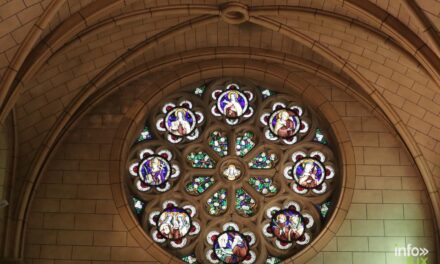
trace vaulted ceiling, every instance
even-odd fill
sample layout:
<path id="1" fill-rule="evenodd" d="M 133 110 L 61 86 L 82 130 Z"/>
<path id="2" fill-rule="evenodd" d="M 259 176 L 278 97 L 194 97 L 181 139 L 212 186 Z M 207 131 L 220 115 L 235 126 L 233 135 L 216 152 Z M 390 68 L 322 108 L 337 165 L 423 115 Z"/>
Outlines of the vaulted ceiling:
<path id="1" fill-rule="evenodd" d="M 247 59 L 267 65 L 282 64 L 307 70 L 312 73 L 319 72 L 319 78 L 342 82 L 372 106 L 390 124 L 406 145 L 423 176 L 438 218 L 440 214 L 438 189 L 440 185 L 440 36 L 440 2 L 435 0 L 379 0 L 375 1 L 355 0 L 252 0 L 235 2 L 202 0 L 197 1 L 103 0 L 98 1 L 58 0 L 33 1 L 29 0 L 0 1 L 0 120 L 5 124 L 13 120 L 15 149 L 13 155 L 18 165 L 14 175 L 14 218 L 22 220 L 26 218 L 27 205 L 32 198 L 40 174 L 53 150 L 69 129 L 94 101 L 102 100 L 108 93 L 147 72 L 160 71 L 162 67 L 209 62 L 215 59 L 221 63 L 222 59 Z M 22 228 L 19 223 L 16 232 L 19 241 Z M 20 255 L 20 241 L 18 245 L 13 254 Z"/>

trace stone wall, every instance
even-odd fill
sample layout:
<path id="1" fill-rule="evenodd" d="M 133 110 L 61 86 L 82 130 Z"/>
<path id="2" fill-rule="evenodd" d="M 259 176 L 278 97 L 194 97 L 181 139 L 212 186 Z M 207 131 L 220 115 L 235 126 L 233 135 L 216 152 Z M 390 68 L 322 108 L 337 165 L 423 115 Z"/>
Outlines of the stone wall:
<path id="1" fill-rule="evenodd" d="M 54 155 L 38 189 L 37 196 L 32 203 L 26 237 L 25 255 L 26 263 L 70 264 L 77 263 L 81 264 L 155 262 L 154 256 L 143 250 L 128 232 L 117 211 L 112 196 L 109 173 L 110 148 L 117 128 L 122 117 L 129 107 L 134 97 L 134 89 L 127 88 L 109 97 L 88 113 L 70 133 Z M 433 222 L 423 181 L 402 144 L 381 121 L 376 118 L 352 97 L 326 83 L 319 82 L 315 84 L 332 103 L 342 117 L 355 148 L 356 170 L 356 188 L 349 212 L 341 228 L 325 249 L 316 256 L 309 264 L 319 264 L 406 263 L 406 258 L 394 256 L 394 246 L 402 247 L 408 244 L 429 248 L 433 264 L 435 256 Z"/>

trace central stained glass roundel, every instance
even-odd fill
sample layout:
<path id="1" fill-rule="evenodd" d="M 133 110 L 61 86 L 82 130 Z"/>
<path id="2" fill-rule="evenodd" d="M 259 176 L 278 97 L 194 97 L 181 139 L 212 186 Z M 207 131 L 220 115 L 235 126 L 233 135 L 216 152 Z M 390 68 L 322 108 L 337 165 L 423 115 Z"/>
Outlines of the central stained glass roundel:
<path id="1" fill-rule="evenodd" d="M 331 148 L 332 141 L 318 116 L 296 97 L 259 87 L 251 82 L 223 79 L 206 83 L 200 86 L 176 91 L 149 107 L 150 112 L 146 113 L 146 123 L 132 147 L 127 162 L 127 185 L 130 192 L 133 211 L 148 236 L 171 254 L 187 263 L 224 263 L 229 264 L 278 263 L 291 257 L 308 245 L 324 229 L 334 202 L 339 178 L 336 159 Z"/>

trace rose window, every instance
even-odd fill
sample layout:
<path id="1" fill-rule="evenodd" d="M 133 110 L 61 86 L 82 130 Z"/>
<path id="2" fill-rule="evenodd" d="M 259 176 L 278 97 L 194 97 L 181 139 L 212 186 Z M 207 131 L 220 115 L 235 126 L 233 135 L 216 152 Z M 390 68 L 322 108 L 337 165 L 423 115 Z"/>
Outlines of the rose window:
<path id="1" fill-rule="evenodd" d="M 294 96 L 261 88 L 250 83 L 227 80 L 220 80 L 169 95 L 155 105 L 151 105 L 147 114 L 146 124 L 132 148 L 127 163 L 127 183 L 132 199 L 134 212 L 147 235 L 166 250 L 187 263 L 278 263 L 294 255 L 308 245 L 323 230 L 332 207 L 336 200 L 339 180 L 337 161 L 331 147 L 332 140 L 325 130 L 326 125 L 315 113 Z"/>

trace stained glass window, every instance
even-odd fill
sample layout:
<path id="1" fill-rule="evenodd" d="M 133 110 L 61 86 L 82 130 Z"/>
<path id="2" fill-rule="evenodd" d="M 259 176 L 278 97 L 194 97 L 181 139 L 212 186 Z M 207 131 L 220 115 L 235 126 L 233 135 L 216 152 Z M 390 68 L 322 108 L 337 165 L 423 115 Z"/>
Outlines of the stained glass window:
<path id="1" fill-rule="evenodd" d="M 336 157 L 331 148 L 331 138 L 323 123 L 315 112 L 293 95 L 243 82 L 231 80 L 218 80 L 181 90 L 164 97 L 162 101 L 148 108 L 153 110 L 146 114 L 147 123 L 136 138 L 127 160 L 127 181 L 133 211 L 143 228 L 153 240 L 185 263 L 246 263 L 281 263 L 307 246 L 323 229 L 332 211 L 334 192 L 339 185 L 339 177 Z"/>

